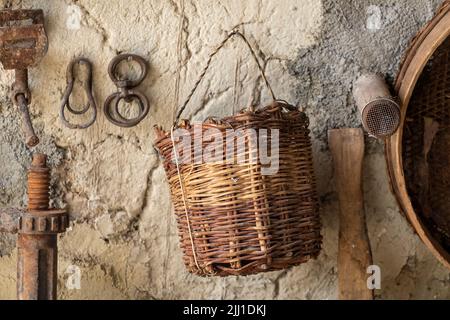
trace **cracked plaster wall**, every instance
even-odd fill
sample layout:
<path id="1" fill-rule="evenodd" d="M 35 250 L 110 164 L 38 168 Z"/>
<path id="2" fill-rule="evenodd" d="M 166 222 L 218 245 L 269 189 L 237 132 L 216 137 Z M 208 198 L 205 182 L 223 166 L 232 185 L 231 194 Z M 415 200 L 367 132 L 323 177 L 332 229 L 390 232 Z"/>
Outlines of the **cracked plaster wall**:
<path id="1" fill-rule="evenodd" d="M 34 99 L 32 110 L 33 120 L 43 141 L 37 149 L 48 154 L 54 171 L 53 203 L 59 206 L 66 205 L 71 213 L 71 229 L 60 237 L 59 299 L 223 299 L 334 299 L 337 295 L 337 199 L 332 182 L 332 165 L 325 141 L 327 128 L 358 125 L 355 107 L 351 97 L 351 84 L 364 70 L 381 71 L 392 81 L 407 42 L 433 14 L 441 0 L 323 0 L 241 1 L 185 0 L 181 32 L 183 43 L 181 55 L 181 100 L 189 92 L 209 53 L 236 24 L 258 45 L 258 51 L 278 97 L 306 106 L 310 116 L 323 221 L 324 248 L 318 260 L 284 271 L 248 277 L 201 278 L 187 274 L 183 265 L 165 176 L 152 144 L 154 123 L 169 127 L 174 113 L 174 95 L 178 56 L 177 45 L 182 8 L 181 1 L 69 0 L 0 1 L 15 8 L 44 8 L 50 45 L 48 55 L 30 74 Z M 382 267 L 382 289 L 376 293 L 378 298 L 399 298 L 450 299 L 450 274 L 427 250 L 402 217 L 389 190 L 381 144 L 370 140 L 367 147 L 365 187 L 368 226 L 376 263 Z M 94 62 L 95 93 L 99 107 L 114 88 L 107 76 L 107 63 L 120 52 L 136 52 L 150 61 L 150 72 L 142 87 L 151 100 L 151 110 L 147 119 L 135 129 L 121 129 L 109 124 L 101 113 L 93 127 L 85 131 L 75 131 L 64 128 L 57 119 L 58 108 L 65 85 L 65 69 L 70 59 L 81 54 Z M 186 113 L 194 119 L 202 119 L 209 115 L 224 116 L 247 104 L 251 97 L 264 103 L 269 100 L 260 80 L 255 65 L 239 43 L 233 42 L 216 60 Z M 26 202 L 25 189 L 25 170 L 29 165 L 31 153 L 20 140 L 20 119 L 8 99 L 11 72 L 0 71 L 0 206 L 24 206 Z M 0 299 L 13 299 L 15 295 L 16 254 L 14 237 L 2 234 L 0 238 Z M 81 289 L 71 289 L 66 286 L 71 265 L 81 269 Z M 237 65 L 240 86 L 234 87 Z M 232 104 L 234 92 L 238 92 L 239 102 Z"/>

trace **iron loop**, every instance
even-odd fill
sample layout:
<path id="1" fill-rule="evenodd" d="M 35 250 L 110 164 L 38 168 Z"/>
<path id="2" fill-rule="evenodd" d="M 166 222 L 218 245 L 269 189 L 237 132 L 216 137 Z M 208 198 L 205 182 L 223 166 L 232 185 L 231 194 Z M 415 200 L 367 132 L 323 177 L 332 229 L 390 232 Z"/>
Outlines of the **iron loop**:
<path id="1" fill-rule="evenodd" d="M 80 57 L 72 60 L 68 66 L 66 74 L 67 82 L 67 87 L 61 103 L 60 114 L 60 119 L 65 126 L 71 129 L 88 129 L 96 121 L 97 115 L 97 108 L 93 94 L 93 68 L 91 63 L 88 59 Z M 85 91 L 88 101 L 84 107 L 78 110 L 73 108 L 70 103 L 70 97 L 73 91 L 75 80 L 75 67 L 78 65 L 84 65 L 87 70 L 87 79 L 83 83 L 83 87 Z M 65 114 L 66 108 L 71 113 L 75 115 L 82 115 L 92 109 L 92 114 L 89 120 L 83 124 L 73 124 L 68 121 Z"/>
<path id="2" fill-rule="evenodd" d="M 111 79 L 115 84 L 119 88 L 134 88 L 140 85 L 147 75 L 148 71 L 147 63 L 145 59 L 137 55 L 133 54 L 120 54 L 114 58 L 109 65 L 108 72 Z M 119 64 L 124 61 L 133 61 L 137 62 L 140 67 L 140 73 L 137 79 L 119 79 L 117 75 L 118 68 Z"/>
<path id="3" fill-rule="evenodd" d="M 131 90 L 125 95 L 120 92 L 114 93 L 107 98 L 104 105 L 104 112 L 107 119 L 112 123 L 120 127 L 129 128 L 138 125 L 147 115 L 149 111 L 149 105 L 148 100 L 146 96 L 140 92 L 135 90 Z M 120 112 L 119 108 L 119 104 L 123 100 L 127 102 L 137 101 L 139 108 L 139 113 L 136 117 L 132 118 L 127 118 Z"/>

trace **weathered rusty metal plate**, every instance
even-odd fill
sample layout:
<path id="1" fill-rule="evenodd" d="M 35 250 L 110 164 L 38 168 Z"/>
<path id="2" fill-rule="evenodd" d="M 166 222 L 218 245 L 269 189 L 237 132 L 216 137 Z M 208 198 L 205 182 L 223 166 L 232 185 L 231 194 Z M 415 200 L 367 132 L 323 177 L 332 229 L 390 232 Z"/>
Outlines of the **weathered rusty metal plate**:
<path id="1" fill-rule="evenodd" d="M 44 25 L 44 16 L 42 10 L 0 10 L 0 61 L 6 70 L 19 69 L 26 69 L 37 64 L 43 58 L 47 51 L 48 47 L 48 40 Z"/>
<path id="2" fill-rule="evenodd" d="M 27 212 L 21 215 L 19 222 L 19 228 L 18 232 L 22 234 L 33 234 L 37 235 L 42 234 L 48 235 L 62 233 L 66 230 L 69 225 L 69 218 L 66 210 L 60 210 L 54 209 L 52 210 L 44 210 L 40 211 L 36 210 L 27 211 Z"/>

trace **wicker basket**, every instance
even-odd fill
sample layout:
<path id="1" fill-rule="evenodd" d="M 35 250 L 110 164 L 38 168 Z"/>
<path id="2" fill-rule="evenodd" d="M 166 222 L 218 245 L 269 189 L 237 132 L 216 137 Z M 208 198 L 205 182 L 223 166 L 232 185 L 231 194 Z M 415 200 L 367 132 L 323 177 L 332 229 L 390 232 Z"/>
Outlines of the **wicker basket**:
<path id="1" fill-rule="evenodd" d="M 184 137 L 176 143 L 172 132 L 156 128 L 157 139 L 155 144 L 163 158 L 177 218 L 181 247 L 183 251 L 185 264 L 190 272 L 203 276 L 212 275 L 226 276 L 231 275 L 245 275 L 276 270 L 303 263 L 318 256 L 321 249 L 321 228 L 313 167 L 312 154 L 307 115 L 296 108 L 284 102 L 276 101 L 267 107 L 256 110 L 252 108 L 234 116 L 219 120 L 210 119 L 199 125 L 192 125 L 185 120 L 173 127 L 184 129 Z M 235 159 L 242 158 L 244 162 L 225 162 L 229 158 L 224 151 L 216 162 L 202 163 L 194 153 L 185 152 L 181 141 L 190 137 L 193 144 L 195 132 L 204 134 L 212 129 L 223 137 L 229 136 L 230 128 L 239 129 L 245 132 L 266 130 L 269 137 L 276 128 L 279 133 L 279 169 L 275 174 L 263 175 L 263 164 L 252 157 L 260 148 L 250 136 L 233 137 L 231 141 L 245 141 L 245 148 L 231 148 Z M 223 138 L 223 151 L 227 149 L 227 139 Z M 206 141 L 201 147 L 206 147 Z"/>
<path id="2" fill-rule="evenodd" d="M 396 84 L 396 88 L 402 103 L 402 122 L 399 132 L 387 141 L 386 151 L 389 171 L 394 192 L 403 210 L 418 234 L 431 251 L 446 266 L 450 269 L 450 105 L 450 1 L 445 1 L 437 14 L 414 39 L 403 62 Z"/>

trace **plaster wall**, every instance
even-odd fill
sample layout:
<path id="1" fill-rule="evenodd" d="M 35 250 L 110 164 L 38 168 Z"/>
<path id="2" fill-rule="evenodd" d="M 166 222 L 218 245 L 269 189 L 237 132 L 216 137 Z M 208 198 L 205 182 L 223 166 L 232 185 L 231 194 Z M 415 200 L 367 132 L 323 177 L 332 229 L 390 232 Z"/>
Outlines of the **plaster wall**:
<path id="1" fill-rule="evenodd" d="M 382 72 L 391 80 L 395 77 L 401 57 L 411 38 L 434 14 L 441 0 L 282 0 L 278 1 L 202 0 L 37 0 L 2 1 L 0 5 L 16 8 L 43 8 L 50 45 L 46 58 L 30 74 L 33 96 L 32 117 L 43 143 L 35 150 L 47 153 L 54 171 L 52 201 L 56 206 L 67 206 L 71 215 L 71 229 L 60 237 L 59 276 L 59 299 L 333 299 L 337 297 L 337 277 L 338 203 L 333 185 L 332 164 L 326 141 L 326 133 L 329 128 L 358 125 L 356 108 L 351 97 L 352 83 L 362 73 L 368 71 Z M 234 26 L 239 26 L 255 45 L 277 96 L 293 103 L 305 106 L 310 117 L 323 224 L 324 248 L 318 260 L 288 270 L 249 277 L 201 278 L 188 274 L 183 266 L 167 182 L 159 159 L 152 145 L 154 124 L 170 127 L 176 105 L 186 97 L 210 53 Z M 402 216 L 388 185 L 382 145 L 375 141 L 368 141 L 365 180 L 366 213 L 375 262 L 382 269 L 382 289 L 376 292 L 378 298 L 450 299 L 450 273 L 429 253 Z M 218 56 L 185 115 L 199 121 L 211 115 L 226 116 L 247 105 L 251 97 L 265 105 L 269 98 L 258 75 L 257 69 L 241 43 L 233 41 Z M 100 111 L 103 102 L 115 89 L 107 74 L 108 63 L 116 54 L 132 52 L 143 56 L 150 62 L 149 74 L 141 87 L 150 99 L 151 109 L 147 118 L 137 127 L 130 129 L 118 128 L 109 123 Z M 31 153 L 22 143 L 19 116 L 7 97 L 13 73 L 0 69 L 0 206 L 24 206 L 26 202 L 25 185 Z M 99 108 L 98 121 L 85 131 L 67 129 L 58 120 L 59 105 L 66 85 L 65 72 L 70 59 L 82 55 L 94 62 L 95 94 Z M 15 299 L 16 248 L 14 236 L 0 234 L 0 299 Z M 74 270 L 81 271 L 81 288 L 74 288 L 70 282 Z M 180 60 L 180 101 L 175 101 L 174 89 Z M 76 101 L 81 101 L 82 95 L 77 87 Z M 237 91 L 238 104 L 231 104 Z M 181 36 L 181 50 L 176 49 Z"/>

